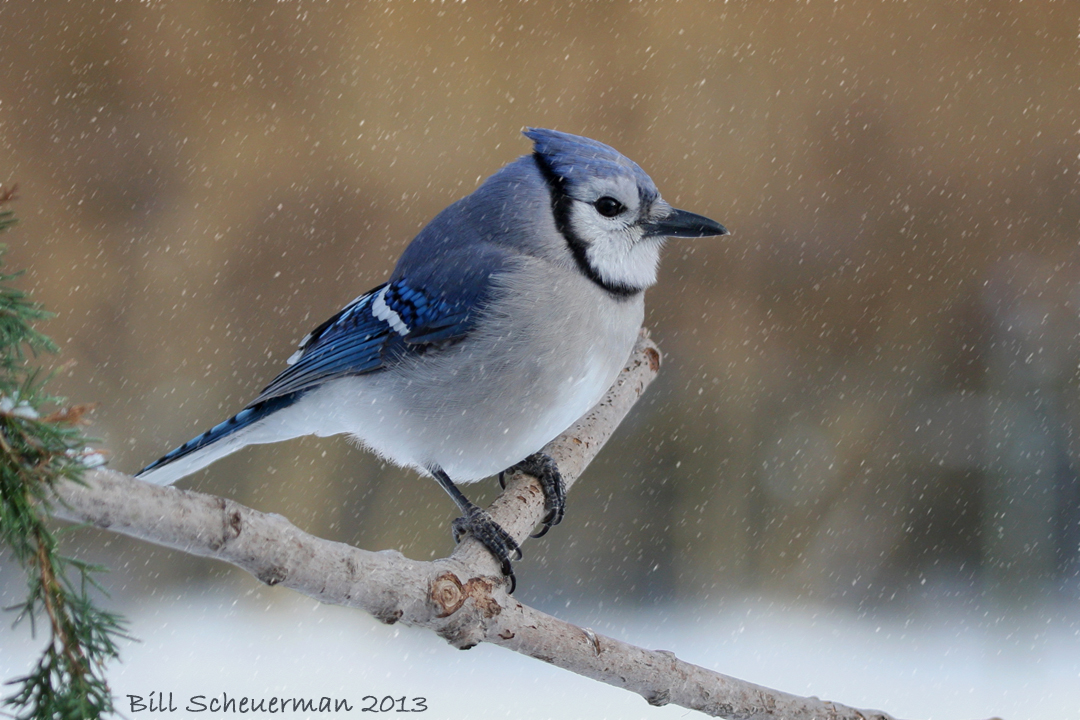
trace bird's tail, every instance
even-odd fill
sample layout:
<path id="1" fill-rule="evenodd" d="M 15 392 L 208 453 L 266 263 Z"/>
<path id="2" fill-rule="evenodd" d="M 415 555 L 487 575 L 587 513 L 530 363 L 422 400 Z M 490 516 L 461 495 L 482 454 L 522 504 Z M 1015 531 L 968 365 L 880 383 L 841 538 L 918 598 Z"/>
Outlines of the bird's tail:
<path id="1" fill-rule="evenodd" d="M 288 424 L 269 421 L 269 416 L 293 404 L 302 393 L 294 393 L 257 403 L 171 451 L 138 472 L 136 477 L 155 484 L 166 485 L 197 471 L 218 460 L 248 445 L 274 442 L 294 437 L 296 433 L 289 432 Z"/>

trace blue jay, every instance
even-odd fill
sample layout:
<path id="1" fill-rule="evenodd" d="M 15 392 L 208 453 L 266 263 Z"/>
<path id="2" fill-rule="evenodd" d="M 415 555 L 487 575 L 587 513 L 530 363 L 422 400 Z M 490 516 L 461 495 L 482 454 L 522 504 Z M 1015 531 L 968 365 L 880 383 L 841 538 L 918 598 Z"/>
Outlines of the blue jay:
<path id="1" fill-rule="evenodd" d="M 642 168 L 610 147 L 587 138 L 545 129 L 525 130 L 535 149 L 489 177 L 475 192 L 444 209 L 408 245 L 387 282 L 358 297 L 303 338 L 285 369 L 242 411 L 144 468 L 137 477 L 158 484 L 170 484 L 247 445 L 275 442 L 299 436 L 347 434 L 387 460 L 434 477 L 463 513 L 452 525 L 455 541 L 471 533 L 495 556 L 514 591 L 511 557 L 521 558 L 518 544 L 456 486 L 518 468 L 541 479 L 546 512 L 540 536 L 563 518 L 565 490 L 555 462 L 538 451 L 600 400 L 628 359 L 644 317 L 643 291 L 655 283 L 660 249 L 666 237 L 702 237 L 728 234 L 723 226 L 707 218 L 670 207 Z"/>

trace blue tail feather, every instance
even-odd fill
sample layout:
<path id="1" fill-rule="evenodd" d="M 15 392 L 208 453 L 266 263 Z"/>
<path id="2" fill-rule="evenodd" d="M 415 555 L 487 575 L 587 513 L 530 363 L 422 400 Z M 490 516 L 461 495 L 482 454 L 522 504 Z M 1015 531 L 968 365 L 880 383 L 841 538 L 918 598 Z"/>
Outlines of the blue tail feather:
<path id="1" fill-rule="evenodd" d="M 138 477 L 171 463 L 223 439 L 242 429 L 248 427 L 296 401 L 304 393 L 294 393 L 261 402 L 246 408 L 232 417 L 171 451 L 152 463 L 141 469 L 135 476 Z"/>

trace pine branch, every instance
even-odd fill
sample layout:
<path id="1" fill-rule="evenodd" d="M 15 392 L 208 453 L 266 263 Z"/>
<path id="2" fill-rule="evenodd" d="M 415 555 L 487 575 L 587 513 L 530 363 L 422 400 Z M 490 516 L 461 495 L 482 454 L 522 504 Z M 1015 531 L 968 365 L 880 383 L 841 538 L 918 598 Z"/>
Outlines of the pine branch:
<path id="1" fill-rule="evenodd" d="M 86 408 L 65 408 L 43 417 L 41 408 L 60 402 L 44 392 L 39 370 L 29 365 L 30 356 L 56 351 L 55 345 L 31 325 L 51 315 L 8 284 L 20 274 L 0 274 L 0 540 L 27 574 L 28 591 L 24 601 L 9 609 L 16 613 L 15 625 L 25 620 L 36 633 L 38 617 L 46 617 L 50 640 L 30 673 L 7 684 L 19 685 L 15 693 L 2 701 L 16 712 L 16 717 L 27 720 L 99 718 L 113 711 L 111 695 L 104 676 L 105 662 L 118 656 L 114 640 L 123 634 L 122 619 L 95 606 L 90 592 L 101 589 L 92 575 L 102 569 L 59 554 L 57 539 L 45 522 L 58 483 L 81 484 L 87 460 L 86 441 L 76 425 Z M 16 222 L 10 210 L 0 212 L 0 231 Z M 15 199 L 15 188 L 0 190 L 0 205 Z"/>

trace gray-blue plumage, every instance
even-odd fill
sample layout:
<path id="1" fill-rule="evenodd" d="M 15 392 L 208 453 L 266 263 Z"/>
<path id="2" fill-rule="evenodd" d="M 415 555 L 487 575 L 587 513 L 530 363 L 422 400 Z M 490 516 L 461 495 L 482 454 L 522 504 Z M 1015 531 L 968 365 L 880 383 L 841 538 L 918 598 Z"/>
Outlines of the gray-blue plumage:
<path id="1" fill-rule="evenodd" d="M 453 483 L 479 480 L 527 460 L 532 471 L 546 473 L 551 525 L 562 516 L 561 481 L 553 467 L 532 457 L 601 398 L 629 355 L 643 317 L 643 291 L 655 282 L 659 251 L 665 236 L 698 237 L 727 233 L 720 224 L 670 207 L 640 167 L 601 142 L 550 130 L 530 129 L 525 133 L 534 143 L 534 152 L 505 166 L 471 194 L 441 211 L 406 248 L 388 282 L 359 297 L 309 334 L 279 376 L 242 412 L 142 469 L 139 478 L 168 484 L 244 446 L 311 434 L 322 436 L 345 433 L 391 461 L 435 476 L 467 516 L 455 523 L 455 534 L 473 532 L 500 558 L 507 573 L 514 542 L 462 495 Z"/>

